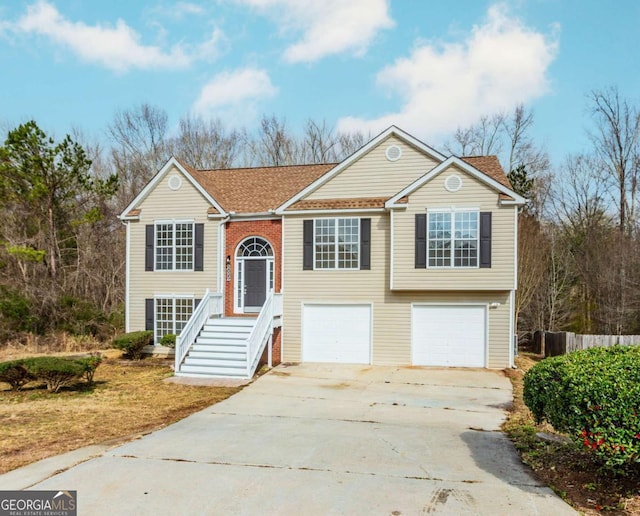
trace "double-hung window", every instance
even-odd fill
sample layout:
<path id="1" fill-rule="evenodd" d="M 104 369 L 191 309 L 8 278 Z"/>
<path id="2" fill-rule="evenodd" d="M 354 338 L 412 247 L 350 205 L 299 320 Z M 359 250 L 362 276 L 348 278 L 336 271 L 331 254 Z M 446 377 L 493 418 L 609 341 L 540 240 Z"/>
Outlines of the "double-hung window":
<path id="1" fill-rule="evenodd" d="M 479 245 L 479 211 L 441 211 L 428 211 L 427 241 L 428 267 L 452 267 L 456 268 L 473 267 L 478 267 Z"/>
<path id="2" fill-rule="evenodd" d="M 155 270 L 172 270 L 176 271 L 183 270 L 189 271 L 194 269 L 194 222 L 161 222 L 155 224 Z"/>
<path id="3" fill-rule="evenodd" d="M 164 297 L 155 299 L 155 342 L 159 343 L 163 336 L 167 334 L 172 334 L 179 335 L 193 313 L 194 299 L 190 297 Z"/>
<path id="4" fill-rule="evenodd" d="M 336 218 L 334 219 L 315 219 L 314 224 L 314 269 L 358 269 L 360 265 L 360 218 Z"/>

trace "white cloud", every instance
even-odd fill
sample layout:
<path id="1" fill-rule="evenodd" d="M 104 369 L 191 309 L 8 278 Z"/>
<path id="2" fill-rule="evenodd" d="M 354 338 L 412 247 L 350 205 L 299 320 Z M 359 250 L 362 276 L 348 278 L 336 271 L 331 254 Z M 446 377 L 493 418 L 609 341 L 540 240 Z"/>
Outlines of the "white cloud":
<path id="1" fill-rule="evenodd" d="M 395 25 L 388 12 L 388 0 L 234 0 L 238 3 L 251 6 L 268 15 L 276 22 L 283 33 L 302 33 L 300 39 L 285 50 L 284 58 L 291 63 L 316 61 L 326 56 L 346 52 L 361 55 L 365 52 L 379 31 L 390 28 Z"/>
<path id="2" fill-rule="evenodd" d="M 554 36 L 548 36 L 527 27 L 517 18 L 509 16 L 504 6 L 494 5 L 489 9 L 487 18 L 483 24 L 474 26 L 464 42 L 439 45 L 419 43 L 409 57 L 397 59 L 395 63 L 382 69 L 377 76 L 377 84 L 386 91 L 399 96 L 402 102 L 400 111 L 369 120 L 355 117 L 347 117 L 338 121 L 338 130 L 379 132 L 393 123 L 422 138 L 446 134 L 461 126 L 472 124 L 482 116 L 511 108 L 517 103 L 530 101 L 546 93 L 549 89 L 546 73 L 557 52 L 557 42 Z"/>
<path id="3" fill-rule="evenodd" d="M 210 39 L 199 45 L 191 53 L 189 48 L 177 44 L 165 51 L 160 47 L 141 43 L 139 34 L 119 18 L 114 25 L 102 24 L 88 25 L 80 21 L 74 22 L 67 19 L 50 3 L 45 0 L 41 0 L 27 7 L 26 13 L 15 22 L 5 23 L 5 29 L 15 33 L 43 36 L 55 44 L 65 47 L 86 62 L 97 63 L 115 71 L 122 72 L 132 69 L 181 69 L 189 66 L 195 58 L 216 56 L 215 44 L 223 39 L 219 30 L 213 32 Z M 198 7 L 194 4 L 179 3 L 180 8 L 195 13 Z"/>
<path id="4" fill-rule="evenodd" d="M 203 87 L 193 106 L 193 112 L 208 117 L 213 116 L 228 120 L 239 126 L 251 120 L 255 116 L 258 101 L 276 96 L 278 90 L 272 83 L 266 70 L 248 67 L 228 72 L 222 72 L 218 74 Z"/>
<path id="5" fill-rule="evenodd" d="M 204 8 L 201 6 L 190 2 L 178 1 L 173 8 L 174 14 L 181 16 L 182 15 L 196 15 L 204 13 Z"/>

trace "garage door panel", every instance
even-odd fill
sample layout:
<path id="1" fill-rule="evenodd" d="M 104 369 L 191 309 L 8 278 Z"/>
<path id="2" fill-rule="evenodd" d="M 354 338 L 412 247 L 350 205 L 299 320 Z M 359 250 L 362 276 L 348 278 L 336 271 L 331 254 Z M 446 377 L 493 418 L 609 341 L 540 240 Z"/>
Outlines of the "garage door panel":
<path id="1" fill-rule="evenodd" d="M 323 362 L 369 364 L 370 360 L 371 336 L 371 305 L 342 305 L 304 304 L 303 312 L 302 360 L 308 362 Z"/>
<path id="2" fill-rule="evenodd" d="M 486 310 L 484 306 L 462 305 L 458 306 L 414 306 L 412 310 L 412 364 L 419 365 L 469 367 L 484 367 L 486 351 Z"/>

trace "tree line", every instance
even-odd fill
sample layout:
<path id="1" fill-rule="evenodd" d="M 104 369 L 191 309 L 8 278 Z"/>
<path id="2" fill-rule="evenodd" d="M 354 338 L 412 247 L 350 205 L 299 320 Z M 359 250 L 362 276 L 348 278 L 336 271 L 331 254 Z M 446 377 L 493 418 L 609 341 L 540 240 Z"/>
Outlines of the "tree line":
<path id="1" fill-rule="evenodd" d="M 477 125 L 456 131 L 449 150 L 463 153 L 498 154 L 515 190 L 530 201 L 520 214 L 518 229 L 518 289 L 516 299 L 517 332 L 522 337 L 538 329 L 571 331 L 587 334 L 640 334 L 640 241 L 638 203 L 640 171 L 640 107 L 613 87 L 604 89 L 591 91 L 586 98 L 589 127 L 587 134 L 590 145 L 584 152 L 565 156 L 560 165 L 552 166 L 546 151 L 531 138 L 532 114 L 519 105 L 513 113 L 483 117 Z"/>
<path id="2" fill-rule="evenodd" d="M 235 166 L 258 166 L 338 162 L 362 146 L 371 135 L 338 133 L 324 123 L 308 120 L 301 134 L 294 134 L 283 118 L 264 115 L 256 133 L 224 127 L 220 121 L 188 116 L 181 119 L 177 131 L 170 133 L 167 113 L 158 107 L 142 104 L 129 110 L 117 112 L 106 131 L 106 145 L 88 142 L 78 130 L 58 141 L 43 131 L 34 120 L 8 131 L 0 150 L 0 342 L 28 332 L 41 334 L 57 330 L 108 338 L 124 327 L 125 251 L 125 231 L 117 216 L 173 154 L 197 169 L 217 169 Z"/>
<path id="3" fill-rule="evenodd" d="M 91 142 L 78 130 L 58 141 L 31 120 L 7 132 L 0 154 L 0 341 L 24 332 L 44 333 L 59 330 L 108 338 L 123 327 L 125 266 L 124 228 L 116 217 L 172 154 L 198 169 L 340 162 L 370 140 L 371 134 L 338 132 L 324 122 L 308 120 L 302 130 L 294 131 L 282 117 L 264 115 L 255 131 L 228 128 L 219 120 L 186 115 L 172 131 L 165 110 L 145 104 L 115 113 L 101 143 Z M 534 114 L 521 104 L 509 112 L 486 115 L 469 127 L 459 128 L 444 146 L 454 155 L 498 155 L 516 191 L 530 200 L 519 218 L 517 317 L 520 336 L 537 329 L 568 330 L 584 333 L 640 333 L 640 271 L 638 219 L 638 173 L 640 161 L 640 108 L 613 88 L 591 92 L 585 99 L 591 125 L 590 146 L 584 153 L 566 156 L 561 164 L 553 166 L 543 145 L 533 139 Z"/>

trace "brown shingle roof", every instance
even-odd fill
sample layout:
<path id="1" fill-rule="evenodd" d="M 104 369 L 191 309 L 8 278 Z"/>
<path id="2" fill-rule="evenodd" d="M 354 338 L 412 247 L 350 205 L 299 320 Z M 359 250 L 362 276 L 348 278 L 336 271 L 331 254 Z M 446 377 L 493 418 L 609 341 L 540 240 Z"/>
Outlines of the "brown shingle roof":
<path id="1" fill-rule="evenodd" d="M 126 217 L 136 217 L 140 215 L 141 211 L 141 209 L 133 209 L 126 214 Z"/>
<path id="2" fill-rule="evenodd" d="M 230 169 L 208 170 L 204 171 L 185 166 L 188 171 L 202 186 L 222 207 L 226 212 L 247 213 L 263 213 L 278 207 L 335 166 L 335 164 L 320 164 L 318 165 L 303 165 Z"/>
<path id="3" fill-rule="evenodd" d="M 464 156 L 460 158 L 466 162 L 509 189 L 513 189 L 496 155 L 490 155 L 488 156 Z"/>
<path id="4" fill-rule="evenodd" d="M 289 207 L 290 210 L 303 210 L 326 209 L 351 209 L 374 208 L 383 208 L 388 197 L 377 197 L 375 198 L 351 198 L 329 199 L 305 200 L 298 201 Z"/>

